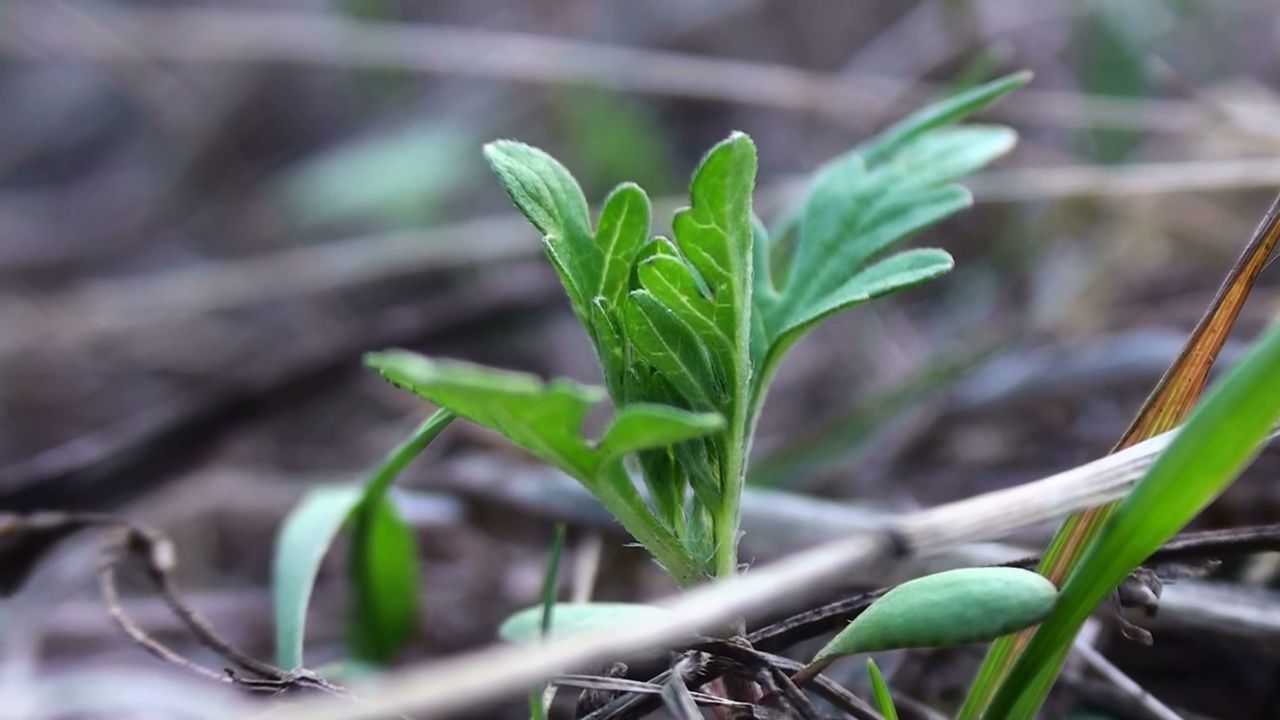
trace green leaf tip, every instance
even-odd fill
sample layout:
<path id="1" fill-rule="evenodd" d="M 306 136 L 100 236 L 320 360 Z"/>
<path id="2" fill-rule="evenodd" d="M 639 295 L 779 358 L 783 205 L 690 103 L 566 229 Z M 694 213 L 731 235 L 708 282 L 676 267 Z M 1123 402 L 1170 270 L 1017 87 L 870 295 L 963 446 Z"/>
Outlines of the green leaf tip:
<path id="1" fill-rule="evenodd" d="M 838 657 L 872 651 L 903 648 L 958 645 L 991 640 L 1041 621 L 1052 611 L 1059 592 L 1051 582 L 1034 572 L 1017 568 L 994 567 L 951 570 L 919 578 L 897 586 L 878 599 L 816 654 L 812 664 L 828 662 Z"/>
<path id="2" fill-rule="evenodd" d="M 874 659 L 868 658 L 867 665 L 869 680 L 871 684 L 877 709 L 885 720 L 898 720 L 898 714 L 889 689 Z"/>

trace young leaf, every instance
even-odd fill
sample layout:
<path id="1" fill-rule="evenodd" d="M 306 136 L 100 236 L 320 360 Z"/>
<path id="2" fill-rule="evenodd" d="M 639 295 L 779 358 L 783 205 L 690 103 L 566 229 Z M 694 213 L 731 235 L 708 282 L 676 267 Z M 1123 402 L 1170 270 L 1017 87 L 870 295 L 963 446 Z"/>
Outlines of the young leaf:
<path id="1" fill-rule="evenodd" d="M 897 586 L 879 598 L 815 655 L 814 663 L 843 656 L 879 650 L 933 646 L 949 646 L 989 640 L 1037 622 L 1049 614 L 1057 597 L 1057 589 L 1041 575 L 1020 568 L 990 567 L 951 570 L 915 579 Z"/>
<path id="2" fill-rule="evenodd" d="M 545 248 L 563 283 L 577 314 L 586 322 L 591 294 L 601 266 L 601 255 L 592 236 L 587 204 L 581 189 L 567 169 L 552 157 L 539 149 L 514 141 L 501 140 L 489 143 L 484 147 L 484 154 L 515 205 L 543 235 Z"/>
<path id="3" fill-rule="evenodd" d="M 1213 387 L 1166 450 L 1116 508 L 1065 581 L 1057 608 L 1037 631 L 996 694 L 985 716 L 990 718 L 1033 717 L 1053 683 L 1078 628 L 1098 604 L 1141 562 L 1181 529 L 1226 488 L 1258 452 L 1260 445 L 1280 417 L 1280 328 L 1273 328 Z"/>
<path id="4" fill-rule="evenodd" d="M 272 591 L 276 633 L 276 665 L 289 669 L 303 667 L 306 614 L 318 570 L 326 552 L 361 497 L 359 487 L 319 487 L 309 491 L 287 517 L 277 539 L 273 563 Z"/>
<path id="5" fill-rule="evenodd" d="M 670 531 L 652 514 L 624 470 L 618 454 L 701 437 L 719 428 L 722 421 L 717 416 L 669 408 L 662 412 L 650 407 L 621 411 L 616 421 L 621 423 L 605 447 L 582 436 L 582 422 L 591 406 L 604 398 L 602 389 L 560 379 L 547 384 L 532 375 L 491 369 L 458 361 L 435 361 L 401 350 L 366 355 L 366 363 L 392 382 L 484 427 L 500 432 L 517 445 L 580 480 L 680 583 L 693 583 L 704 574 Z"/>
<path id="6" fill-rule="evenodd" d="M 637 403 L 622 408 L 604 432 L 596 446 L 607 459 L 619 457 L 629 452 L 642 449 L 669 446 L 688 439 L 707 435 L 723 428 L 724 422 L 719 415 L 708 413 L 692 413 L 661 405 Z"/>
<path id="7" fill-rule="evenodd" d="M 768 380 L 782 355 L 812 326 L 828 315 L 881 295 L 926 281 L 951 269 L 951 258 L 940 250 L 916 251 L 868 265 L 894 244 L 970 205 L 971 196 L 953 182 L 1010 150 L 1017 138 L 1011 130 L 996 126 L 946 127 L 1028 81 L 1029 74 L 1017 74 L 983 85 L 926 108 L 882 133 L 879 137 L 828 163 L 816 175 L 801 209 L 787 232 L 795 240 L 778 288 L 757 282 L 753 297 L 762 338 L 752 400 L 758 406 Z M 768 257 L 774 251 L 767 240 L 759 240 L 756 253 Z M 757 269 L 768 265 L 763 258 L 756 261 Z"/>
<path id="8" fill-rule="evenodd" d="M 387 497 L 380 497 L 371 510 L 362 503 L 355 511 L 352 530 L 351 579 L 354 596 L 355 619 L 351 628 L 351 643 L 357 657 L 381 663 L 390 661 L 408 638 L 418 631 L 420 620 L 419 579 L 416 542 L 412 530 L 400 517 L 393 503 Z"/>
<path id="9" fill-rule="evenodd" d="M 641 188 L 628 182 L 617 187 L 604 202 L 596 231 L 592 232 L 586 200 L 579 186 L 567 169 L 544 151 L 515 141 L 494 141 L 485 146 L 485 155 L 515 205 L 542 235 L 545 249 L 562 282 L 574 310 L 591 337 L 604 370 L 606 384 L 617 399 L 622 397 L 625 345 L 618 330 L 622 323 L 621 303 L 630 287 L 630 278 L 635 259 L 647 240 L 650 217 L 650 202 Z"/>
<path id="10" fill-rule="evenodd" d="M 898 715 L 887 685 L 877 665 L 872 658 L 868 658 L 867 662 L 868 674 L 877 708 L 885 720 L 898 720 Z"/>
<path id="11" fill-rule="evenodd" d="M 602 632 L 619 627 L 628 627 L 666 620 L 667 610 L 654 606 L 629 603 L 556 603 L 553 608 L 552 621 L 548 635 L 555 638 Z M 498 633 L 500 638 L 510 642 L 525 642 L 539 639 L 542 635 L 543 606 L 539 605 L 518 611 L 501 624 Z"/>
<path id="12" fill-rule="evenodd" d="M 1028 71 L 1021 71 L 972 88 L 930 105 L 905 118 L 884 131 L 874 140 L 865 146 L 862 153 L 871 164 L 879 163 L 915 138 L 936 128 L 946 126 L 983 109 L 1010 92 L 1028 83 L 1034 76 Z"/>
<path id="13" fill-rule="evenodd" d="M 751 284 L 753 235 L 751 201 L 756 169 L 755 146 L 745 134 L 735 133 L 710 150 L 695 171 L 690 190 L 691 206 L 677 213 L 673 222 L 675 244 L 660 238 L 649 245 L 649 254 L 638 264 L 637 273 L 642 289 L 631 292 L 631 303 L 627 310 L 627 325 L 638 355 L 656 368 L 695 408 L 720 410 L 732 424 L 743 416 L 744 392 L 750 374 Z"/>

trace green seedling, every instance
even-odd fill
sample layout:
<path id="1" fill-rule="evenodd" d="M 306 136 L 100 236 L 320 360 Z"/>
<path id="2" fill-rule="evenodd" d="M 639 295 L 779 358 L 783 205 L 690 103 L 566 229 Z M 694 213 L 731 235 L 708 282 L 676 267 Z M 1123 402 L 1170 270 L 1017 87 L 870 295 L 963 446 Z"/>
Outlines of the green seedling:
<path id="1" fill-rule="evenodd" d="M 302 668 L 306 614 L 317 573 L 330 545 L 344 526 L 350 526 L 350 582 L 355 603 L 349 634 L 355 657 L 365 661 L 386 662 L 419 625 L 419 611 L 417 559 L 411 531 L 399 517 L 387 494 L 396 478 L 453 420 L 455 415 L 441 409 L 428 418 L 410 436 L 383 459 L 363 484 L 324 486 L 311 490 L 286 518 L 275 545 L 272 585 L 277 664 L 285 668 Z"/>
<path id="2" fill-rule="evenodd" d="M 805 683 L 839 657 L 881 650 L 922 647 L 950 646 L 989 641 L 1037 623 L 1047 617 L 1054 606 L 1058 593 L 1052 582 L 1034 572 L 1017 568 L 989 567 L 951 570 L 911 580 L 895 587 L 880 597 L 822 648 L 808 665 L 795 676 L 796 684 Z"/>
<path id="3" fill-rule="evenodd" d="M 650 201 L 638 185 L 621 184 L 607 196 L 593 224 L 583 191 L 566 168 L 545 152 L 515 141 L 496 141 L 484 153 L 514 204 L 534 226 L 600 361 L 605 390 L 560 380 L 545 384 L 529 376 L 430 360 L 402 352 L 372 354 L 367 362 L 391 381 L 467 419 L 504 434 L 516 444 L 581 481 L 683 586 L 736 573 L 741 497 L 756 422 L 775 371 L 789 349 L 824 318 L 868 300 L 936 278 L 952 268 L 952 258 L 942 249 L 916 249 L 887 254 L 896 243 L 972 204 L 970 194 L 954 182 L 1010 150 L 1016 137 L 1007 127 L 955 124 L 1029 80 L 1022 72 L 969 90 L 923 109 L 819 169 L 802 200 L 771 235 L 752 212 L 757 150 L 750 137 L 736 132 L 709 150 L 693 174 L 688 207 L 674 214 L 671 238 L 651 235 Z M 584 438 L 582 422 L 588 408 L 608 395 L 618 414 L 599 439 Z M 648 501 L 638 492 L 622 461 L 630 454 L 648 491 Z"/>

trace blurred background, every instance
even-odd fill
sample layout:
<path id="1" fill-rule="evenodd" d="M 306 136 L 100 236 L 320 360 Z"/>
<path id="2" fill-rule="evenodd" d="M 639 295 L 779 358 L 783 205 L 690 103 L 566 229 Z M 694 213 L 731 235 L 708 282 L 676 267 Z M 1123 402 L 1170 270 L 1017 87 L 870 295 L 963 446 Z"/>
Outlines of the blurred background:
<path id="1" fill-rule="evenodd" d="M 215 625 L 255 654 L 271 656 L 270 555 L 281 517 L 312 484 L 357 479 L 430 411 L 360 368 L 361 352 L 393 346 L 595 382 L 595 361 L 529 226 L 514 214 L 479 152 L 484 141 L 510 136 L 545 148 L 572 169 L 594 204 L 619 181 L 636 180 L 658 201 L 661 230 L 702 151 L 736 128 L 752 135 L 761 151 L 757 209 L 767 220 L 787 208 L 803 175 L 930 98 L 1022 67 L 1037 78 L 985 115 L 1020 131 L 1019 148 L 970 182 L 977 206 L 913 240 L 954 253 L 958 268 L 938 282 L 859 309 L 823 326 L 789 357 L 764 412 L 752 481 L 868 513 L 903 511 L 1033 479 L 1105 453 L 1177 351 L 1280 186 L 1280 16 L 1271 0 L 1226 3 L 957 0 L 797 2 L 767 0 L 448 2 L 373 0 L 81 2 L 0 0 L 0 509 L 72 508 L 117 511 L 170 531 L 178 545 L 182 587 Z M 670 589 L 580 498 L 495 437 L 457 424 L 405 474 L 401 508 L 419 535 L 426 623 L 402 663 L 488 643 L 500 618 L 536 600 L 551 519 L 569 517 L 571 553 L 600 555 L 597 598 L 652 598 Z M 124 640 L 110 623 L 93 588 L 94 542 L 67 542 L 0 611 L 4 670 L 24 678 L 33 717 L 72 717 L 90 690 L 109 686 L 145 707 L 175 688 L 232 703 L 219 689 L 177 676 Z M 1150 650 L 1108 637 L 1107 653 L 1165 701 L 1204 717 L 1280 717 L 1280 630 L 1235 637 L 1171 626 Z M 1202 519 L 1206 527 L 1280 521 L 1279 457 L 1269 453 Z M 894 681 L 928 702 L 954 702 L 979 653 L 914 655 Z M 307 659 L 316 666 L 341 658 L 345 598 L 340 552 L 316 591 Z M 1222 358 L 1230 361 L 1276 310 L 1276 274 L 1264 273 Z M 125 601 L 141 624 L 182 646 L 173 617 L 142 587 Z M 815 540 L 814 529 L 783 529 L 748 547 L 747 560 L 760 562 Z M 1225 570 L 1264 589 L 1275 580 L 1267 560 Z M 3 563 L 10 583 L 31 555 L 12 548 Z M 1129 717 L 1100 699 L 1089 706 L 1095 717 Z"/>

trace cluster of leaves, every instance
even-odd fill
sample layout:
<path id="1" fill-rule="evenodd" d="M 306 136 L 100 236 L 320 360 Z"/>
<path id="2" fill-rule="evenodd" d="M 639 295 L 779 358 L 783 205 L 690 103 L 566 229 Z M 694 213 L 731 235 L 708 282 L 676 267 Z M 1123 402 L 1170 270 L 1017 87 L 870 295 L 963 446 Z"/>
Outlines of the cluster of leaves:
<path id="1" fill-rule="evenodd" d="M 771 236 L 751 210 L 757 154 L 750 137 L 736 132 L 710 150 L 692 175 L 689 207 L 674 214 L 672 238 L 650 235 L 650 202 L 641 188 L 627 182 L 608 194 L 593 228 L 584 194 L 569 172 L 545 152 L 512 140 L 490 143 L 484 153 L 514 203 L 542 235 L 544 248 L 598 354 L 607 392 L 619 414 L 598 441 L 582 436 L 583 415 L 605 393 L 564 380 L 546 384 L 524 375 L 395 352 L 372 354 L 367 362 L 392 381 L 472 421 L 502 433 L 528 451 L 579 479 L 682 584 L 735 572 L 740 494 L 754 425 L 773 373 L 789 348 L 822 319 L 866 300 L 934 278 L 952 268 L 951 256 L 939 249 L 916 249 L 885 256 L 891 245 L 971 204 L 970 194 L 953 182 L 1012 148 L 1016 136 L 1005 127 L 954 123 L 1027 81 L 1022 73 L 983 85 L 928 107 L 820 169 L 801 204 Z M 652 505 L 634 489 L 621 458 L 634 451 Z"/>

